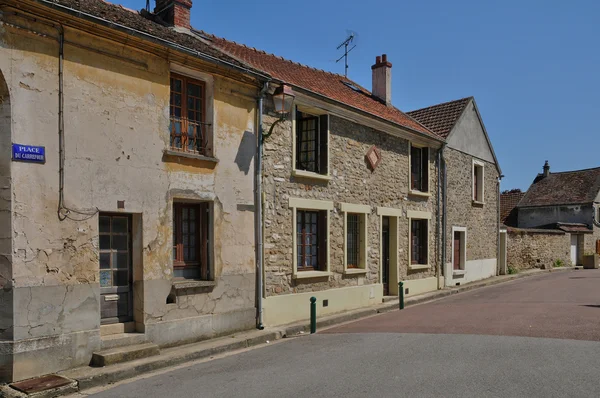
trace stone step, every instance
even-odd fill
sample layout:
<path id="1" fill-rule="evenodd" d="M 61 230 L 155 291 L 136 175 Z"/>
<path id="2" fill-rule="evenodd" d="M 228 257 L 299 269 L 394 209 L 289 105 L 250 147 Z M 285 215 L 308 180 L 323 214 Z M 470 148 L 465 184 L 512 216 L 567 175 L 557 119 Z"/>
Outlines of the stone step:
<path id="1" fill-rule="evenodd" d="M 399 300 L 399 297 L 397 296 L 384 296 L 382 300 L 383 304 L 384 303 L 392 301 L 396 301 Z"/>
<path id="2" fill-rule="evenodd" d="M 101 349 L 104 350 L 121 347 L 126 347 L 134 345 L 138 345 L 146 343 L 147 341 L 145 334 L 141 333 L 121 333 L 107 336 L 102 336 L 101 341 Z"/>
<path id="3" fill-rule="evenodd" d="M 146 343 L 144 344 L 140 344 L 124 347 L 114 348 L 93 353 L 91 364 L 91 366 L 97 367 L 101 367 L 126 362 L 158 355 L 160 352 L 159 348 L 156 344 L 150 343 Z"/>

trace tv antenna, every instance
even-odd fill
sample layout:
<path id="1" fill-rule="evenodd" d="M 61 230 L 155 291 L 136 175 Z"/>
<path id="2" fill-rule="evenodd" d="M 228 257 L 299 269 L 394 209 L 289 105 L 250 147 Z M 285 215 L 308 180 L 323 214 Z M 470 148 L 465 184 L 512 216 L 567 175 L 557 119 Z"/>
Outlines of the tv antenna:
<path id="1" fill-rule="evenodd" d="M 356 32 L 347 32 L 349 35 L 344 42 L 343 42 L 337 47 L 337 51 L 344 47 L 344 54 L 340 58 L 336 60 L 336 64 L 344 58 L 345 64 L 345 76 L 347 79 L 348 73 L 348 55 L 355 47 L 356 49 L 356 44 L 353 44 L 357 36 Z"/>

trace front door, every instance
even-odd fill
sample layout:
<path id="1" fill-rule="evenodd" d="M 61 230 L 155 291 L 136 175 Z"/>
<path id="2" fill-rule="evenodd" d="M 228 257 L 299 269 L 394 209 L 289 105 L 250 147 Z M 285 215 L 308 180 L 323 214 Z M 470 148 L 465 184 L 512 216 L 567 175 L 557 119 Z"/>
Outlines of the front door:
<path id="1" fill-rule="evenodd" d="M 456 231 L 454 233 L 454 242 L 453 265 L 453 269 L 456 270 L 460 270 L 461 254 L 461 233 Z"/>
<path id="2" fill-rule="evenodd" d="M 578 236 L 572 233 L 571 238 L 571 262 L 573 266 L 577 265 L 577 261 L 578 255 L 577 250 Z"/>
<path id="3" fill-rule="evenodd" d="M 382 280 L 384 292 L 383 293 L 385 297 L 389 294 L 390 264 L 390 217 L 384 216 L 382 219 Z"/>
<path id="4" fill-rule="evenodd" d="M 131 243 L 131 217 L 127 215 L 115 214 L 105 214 L 101 213 L 99 219 L 99 258 L 101 305 L 101 323 L 106 324 L 110 323 L 125 322 L 132 320 L 132 272 Z"/>

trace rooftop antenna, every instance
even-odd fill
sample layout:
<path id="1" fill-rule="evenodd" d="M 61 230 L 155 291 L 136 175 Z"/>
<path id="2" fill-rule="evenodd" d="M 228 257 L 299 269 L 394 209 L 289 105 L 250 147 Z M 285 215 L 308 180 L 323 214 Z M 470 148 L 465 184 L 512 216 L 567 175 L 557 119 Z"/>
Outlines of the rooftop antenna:
<path id="1" fill-rule="evenodd" d="M 345 60 L 345 76 L 347 79 L 348 73 L 348 55 L 355 47 L 356 49 L 356 44 L 352 45 L 357 36 L 356 32 L 346 32 L 349 34 L 345 41 L 340 44 L 337 48 L 338 50 L 344 47 L 344 54 L 340 58 L 336 60 L 336 64 L 343 59 Z"/>
<path id="2" fill-rule="evenodd" d="M 146 11 L 149 12 L 150 12 L 150 0 L 146 0 Z"/>

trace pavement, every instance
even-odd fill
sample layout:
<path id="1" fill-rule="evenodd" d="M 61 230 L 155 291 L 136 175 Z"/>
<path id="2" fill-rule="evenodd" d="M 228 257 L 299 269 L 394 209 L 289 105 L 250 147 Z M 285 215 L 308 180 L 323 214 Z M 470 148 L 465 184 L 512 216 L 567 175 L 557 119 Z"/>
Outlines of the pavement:
<path id="1" fill-rule="evenodd" d="M 406 309 L 397 312 L 398 301 L 318 319 L 318 335 L 307 335 L 308 322 L 260 331 L 256 330 L 185 346 L 163 350 L 159 356 L 101 368 L 81 368 L 61 373 L 77 383 L 66 391 L 49 391 L 43 396 L 57 396 L 79 391 L 76 396 L 120 397 L 139 396 L 149 397 L 162 395 L 215 397 L 237 395 L 245 396 L 335 396 L 343 394 L 351 397 L 380 394 L 387 396 L 498 396 L 522 396 L 530 384 L 534 387 L 544 378 L 544 386 L 524 396 L 600 396 L 599 383 L 589 383 L 586 375 L 596 367 L 600 335 L 597 319 L 600 311 L 599 271 L 560 269 L 564 272 L 533 271 L 491 278 L 487 280 L 409 298 Z M 0 396 L 10 388 L 5 386 L 0 389 Z M 551 337 L 556 339 L 535 339 L 530 337 Z M 545 373 L 555 377 L 551 381 Z M 514 381 L 516 390 L 509 386 Z"/>

